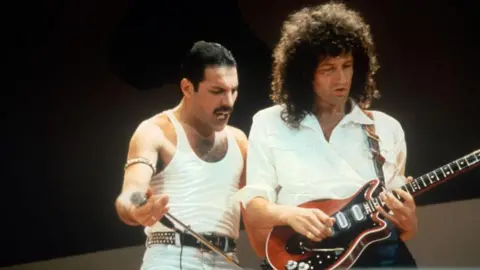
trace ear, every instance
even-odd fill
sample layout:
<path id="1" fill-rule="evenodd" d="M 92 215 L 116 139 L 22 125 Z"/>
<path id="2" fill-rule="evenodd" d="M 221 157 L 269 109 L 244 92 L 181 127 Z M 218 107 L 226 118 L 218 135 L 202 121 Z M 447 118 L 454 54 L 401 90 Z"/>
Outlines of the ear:
<path id="1" fill-rule="evenodd" d="M 185 97 L 187 97 L 187 98 L 193 95 L 194 90 L 194 86 L 193 85 L 188 79 L 184 78 L 180 81 L 180 86 L 181 90 Z"/>

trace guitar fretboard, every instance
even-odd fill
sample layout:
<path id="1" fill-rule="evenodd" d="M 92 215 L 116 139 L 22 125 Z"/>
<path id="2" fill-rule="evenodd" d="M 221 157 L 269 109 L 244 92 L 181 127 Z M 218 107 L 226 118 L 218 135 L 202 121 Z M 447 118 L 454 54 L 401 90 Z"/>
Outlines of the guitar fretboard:
<path id="1" fill-rule="evenodd" d="M 401 189 L 415 196 L 431 187 L 444 181 L 468 169 L 475 167 L 476 165 L 480 165 L 480 150 L 477 150 L 465 156 L 451 162 L 443 166 L 425 174 L 415 179 L 411 182 L 401 187 Z"/>
<path id="2" fill-rule="evenodd" d="M 439 184 L 459 174 L 480 164 L 480 149 L 465 156 L 446 164 L 445 165 L 425 174 L 402 186 L 401 189 L 409 193 L 413 196 L 415 196 L 431 188 L 435 185 Z M 361 208 L 366 214 L 370 214 L 376 211 L 375 206 L 383 206 L 386 204 L 378 197 L 372 197 L 371 199 L 363 203 Z M 393 192 L 394 196 L 400 200 L 404 200 L 397 193 Z"/>

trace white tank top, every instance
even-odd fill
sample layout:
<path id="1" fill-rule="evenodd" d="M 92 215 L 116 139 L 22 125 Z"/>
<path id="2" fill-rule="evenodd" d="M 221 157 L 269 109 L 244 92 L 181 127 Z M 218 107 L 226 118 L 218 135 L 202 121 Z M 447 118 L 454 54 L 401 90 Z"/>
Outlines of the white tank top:
<path id="1" fill-rule="evenodd" d="M 191 147 L 182 125 L 176 119 L 171 110 L 164 111 L 173 124 L 177 138 L 176 150 L 169 164 L 160 172 L 151 178 L 150 186 L 154 194 L 167 194 L 169 198 L 170 214 L 186 225 L 190 225 L 191 229 L 198 233 L 212 233 L 228 236 L 234 239 L 238 239 L 240 216 L 240 203 L 233 198 L 239 187 L 239 183 L 243 167 L 243 158 L 234 136 L 226 129 L 228 145 L 228 150 L 223 159 L 217 162 L 206 162 L 199 158 Z M 144 228 L 147 235 L 152 232 L 172 230 L 158 222 L 154 226 Z M 185 230 L 180 225 L 175 226 L 180 229 Z"/>

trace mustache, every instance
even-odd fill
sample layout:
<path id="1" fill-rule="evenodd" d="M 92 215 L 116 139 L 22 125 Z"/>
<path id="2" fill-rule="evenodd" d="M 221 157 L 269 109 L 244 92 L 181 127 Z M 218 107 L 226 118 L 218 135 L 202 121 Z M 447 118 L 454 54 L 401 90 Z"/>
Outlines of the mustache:
<path id="1" fill-rule="evenodd" d="M 217 108 L 216 108 L 213 113 L 215 114 L 220 113 L 231 113 L 233 110 L 233 108 L 228 106 L 222 106 Z"/>

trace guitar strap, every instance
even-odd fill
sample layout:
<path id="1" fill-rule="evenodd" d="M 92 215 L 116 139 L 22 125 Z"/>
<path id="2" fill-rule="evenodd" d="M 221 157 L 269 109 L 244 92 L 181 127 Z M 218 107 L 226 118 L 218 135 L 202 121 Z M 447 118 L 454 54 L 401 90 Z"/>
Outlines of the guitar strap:
<path id="1" fill-rule="evenodd" d="M 368 145 L 370 150 L 372 154 L 374 166 L 377 176 L 384 188 L 386 188 L 386 186 L 383 171 L 383 166 L 385 159 L 381 154 L 379 144 L 380 138 L 376 135 L 375 128 L 375 124 L 369 125 L 361 125 L 367 138 Z M 371 112 L 363 110 L 366 115 L 371 119 L 374 120 Z"/>
<path id="2" fill-rule="evenodd" d="M 383 166 L 385 159 L 381 154 L 379 145 L 380 139 L 376 134 L 375 129 L 375 124 L 369 125 L 362 125 L 365 134 L 366 134 L 368 145 L 372 154 L 374 166 L 377 176 L 380 181 L 382 185 L 384 190 L 386 190 L 386 185 L 383 172 Z M 391 222 L 385 219 L 388 225 L 388 229 L 392 233 L 388 239 L 383 242 L 386 243 L 391 243 L 395 247 L 394 250 L 398 249 L 397 248 L 398 238 L 398 229 L 394 228 Z M 370 119 L 374 120 L 371 112 L 364 110 L 363 111 Z M 385 253 L 385 249 L 392 249 L 388 245 L 383 247 L 384 251 L 381 252 Z M 405 248 L 405 245 L 402 246 Z"/>

